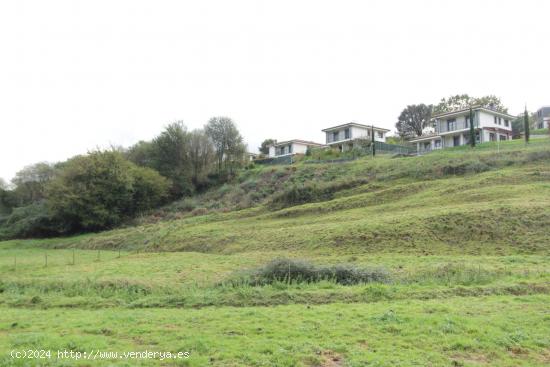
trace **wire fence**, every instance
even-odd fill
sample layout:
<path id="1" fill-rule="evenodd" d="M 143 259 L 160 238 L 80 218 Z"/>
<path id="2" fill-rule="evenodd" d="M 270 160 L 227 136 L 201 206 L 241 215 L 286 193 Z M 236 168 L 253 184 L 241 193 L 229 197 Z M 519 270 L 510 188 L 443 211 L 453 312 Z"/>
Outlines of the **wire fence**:
<path id="1" fill-rule="evenodd" d="M 19 250 L 3 250 L 0 257 L 0 272 L 11 272 L 33 269 L 61 266 L 69 266 L 90 264 L 124 258 L 138 253 L 141 251 L 103 250 L 55 249 L 34 250 L 21 249 Z"/>

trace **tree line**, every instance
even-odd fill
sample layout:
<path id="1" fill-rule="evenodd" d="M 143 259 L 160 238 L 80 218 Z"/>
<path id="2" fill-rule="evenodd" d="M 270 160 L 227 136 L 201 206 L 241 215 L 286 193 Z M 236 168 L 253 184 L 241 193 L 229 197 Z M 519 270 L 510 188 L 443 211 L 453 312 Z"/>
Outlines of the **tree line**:
<path id="1" fill-rule="evenodd" d="M 9 185 L 0 179 L 0 239 L 26 237 L 60 235 L 78 232 L 94 231 L 111 228 L 136 215 L 169 202 L 230 180 L 246 162 L 246 148 L 243 139 L 234 122 L 229 117 L 213 117 L 200 129 L 189 131 L 183 122 L 179 121 L 169 124 L 160 134 L 150 141 L 141 141 L 126 149 L 113 147 L 107 150 L 97 150 L 73 157 L 63 162 L 52 164 L 41 162 L 24 168 L 18 172 Z"/>

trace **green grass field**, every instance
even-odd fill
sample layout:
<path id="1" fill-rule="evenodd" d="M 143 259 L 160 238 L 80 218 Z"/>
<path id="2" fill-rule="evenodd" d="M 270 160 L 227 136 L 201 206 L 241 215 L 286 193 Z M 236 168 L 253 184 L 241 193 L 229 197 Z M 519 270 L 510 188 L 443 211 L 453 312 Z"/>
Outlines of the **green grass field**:
<path id="1" fill-rule="evenodd" d="M 111 231 L 62 238 L 0 241 L 0 366 L 86 366 L 204 366 L 541 366 L 550 364 L 550 141 L 540 138 L 527 147 L 520 141 L 451 149 L 419 157 L 392 158 L 387 155 L 337 164 L 298 164 L 293 166 L 257 167 L 243 172 L 234 182 L 181 203 L 176 203 Z M 309 283 L 285 279 L 261 286 L 248 283 L 246 275 L 277 258 L 302 259 L 319 266 L 345 264 L 360 269 L 380 269 L 388 280 L 346 285 L 330 279 Z M 68 350 L 81 353 L 95 351 L 137 351 L 190 352 L 190 358 L 168 359 L 13 359 L 9 351 L 29 349 Z M 308 200 L 293 194 L 297 186 Z"/>

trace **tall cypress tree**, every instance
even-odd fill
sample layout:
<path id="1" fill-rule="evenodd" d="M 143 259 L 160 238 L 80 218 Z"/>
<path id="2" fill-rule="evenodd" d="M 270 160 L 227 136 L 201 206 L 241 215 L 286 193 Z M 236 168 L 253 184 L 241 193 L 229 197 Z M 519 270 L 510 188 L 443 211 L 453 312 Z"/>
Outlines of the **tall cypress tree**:
<path id="1" fill-rule="evenodd" d="M 529 118 L 527 110 L 525 106 L 524 117 L 525 142 L 528 143 L 529 143 L 530 132 L 529 129 Z"/>
<path id="2" fill-rule="evenodd" d="M 471 106 L 469 111 L 470 135 L 470 144 L 472 148 L 475 147 L 476 143 L 476 136 L 474 126 L 474 114 L 472 109 Z"/>
<path id="3" fill-rule="evenodd" d="M 372 153 L 373 157 L 374 157 L 376 153 L 375 148 L 375 142 L 374 131 L 374 127 L 372 124 L 371 129 L 371 137 Z"/>

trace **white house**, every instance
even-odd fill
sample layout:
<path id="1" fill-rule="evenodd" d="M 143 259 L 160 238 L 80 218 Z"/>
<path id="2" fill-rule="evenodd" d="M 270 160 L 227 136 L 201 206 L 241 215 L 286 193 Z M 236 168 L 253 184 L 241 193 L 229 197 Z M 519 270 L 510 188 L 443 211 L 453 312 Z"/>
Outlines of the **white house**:
<path id="1" fill-rule="evenodd" d="M 462 110 L 440 114 L 433 116 L 431 120 L 433 124 L 433 131 L 411 140 L 412 143 L 416 143 L 418 152 L 421 153 L 433 150 L 438 149 L 469 144 L 470 136 L 470 112 L 468 108 Z M 480 143 L 499 140 L 512 140 L 512 121 L 516 117 L 511 115 L 492 110 L 484 107 L 477 106 L 472 108 L 474 119 L 474 126 L 476 137 L 476 142 Z"/>
<path id="2" fill-rule="evenodd" d="M 386 135 L 390 130 L 383 128 L 361 124 L 356 122 L 351 122 L 344 124 L 327 128 L 322 130 L 326 135 L 326 144 L 331 147 L 339 149 L 341 151 L 346 151 L 352 149 L 358 139 L 365 139 L 372 140 L 372 133 L 374 133 L 374 141 L 385 142 L 386 138 Z"/>
<path id="3" fill-rule="evenodd" d="M 308 147 L 324 147 L 324 145 L 318 143 L 296 139 L 280 142 L 274 144 L 269 147 L 269 158 L 278 157 L 296 154 L 306 154 Z"/>
<path id="4" fill-rule="evenodd" d="M 535 127 L 536 129 L 540 129 L 548 127 L 547 123 L 550 118 L 550 106 L 542 106 L 536 113 L 536 122 Z"/>

